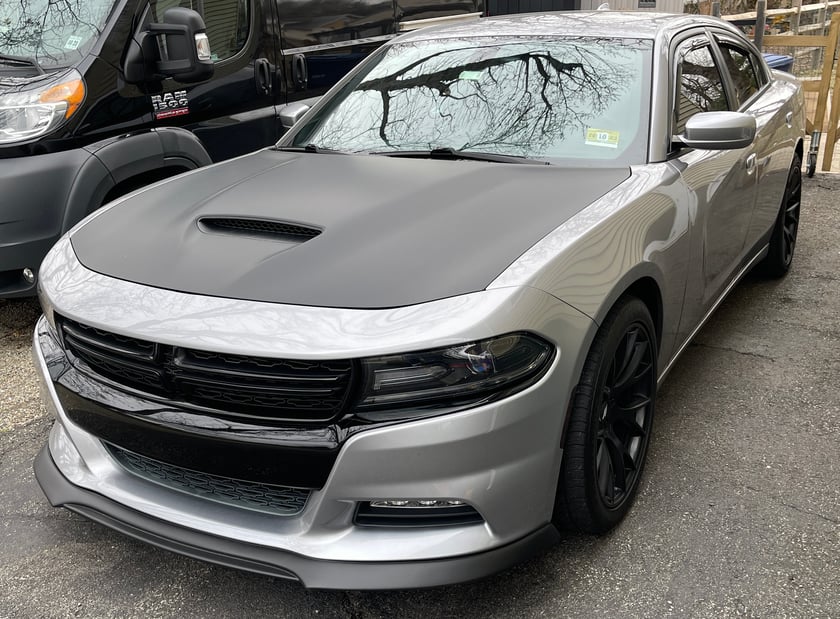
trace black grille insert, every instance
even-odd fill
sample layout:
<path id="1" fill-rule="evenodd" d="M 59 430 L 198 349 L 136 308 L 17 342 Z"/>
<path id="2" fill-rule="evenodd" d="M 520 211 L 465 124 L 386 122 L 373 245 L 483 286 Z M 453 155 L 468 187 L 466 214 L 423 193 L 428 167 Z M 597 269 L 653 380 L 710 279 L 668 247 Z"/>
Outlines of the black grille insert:
<path id="1" fill-rule="evenodd" d="M 109 452 L 124 469 L 137 476 L 155 483 L 202 498 L 234 506 L 278 515 L 291 516 L 299 514 L 304 508 L 310 494 L 310 490 L 292 488 L 230 478 L 201 472 L 169 464 L 130 452 L 110 444 L 106 444 Z"/>
<path id="2" fill-rule="evenodd" d="M 60 319 L 63 340 L 73 362 L 81 361 L 93 372 L 119 384 L 171 400 L 217 410 L 226 415 L 263 421 L 326 422 L 337 418 L 343 411 L 349 397 L 353 379 L 353 363 L 348 360 L 289 360 L 218 353 L 165 345 L 120 335 L 65 319 Z"/>
<path id="3" fill-rule="evenodd" d="M 199 227 L 208 232 L 238 233 L 253 236 L 259 236 L 284 241 L 300 243 L 315 237 L 322 233 L 319 228 L 286 222 L 271 220 L 240 218 L 204 217 L 199 220 Z"/>

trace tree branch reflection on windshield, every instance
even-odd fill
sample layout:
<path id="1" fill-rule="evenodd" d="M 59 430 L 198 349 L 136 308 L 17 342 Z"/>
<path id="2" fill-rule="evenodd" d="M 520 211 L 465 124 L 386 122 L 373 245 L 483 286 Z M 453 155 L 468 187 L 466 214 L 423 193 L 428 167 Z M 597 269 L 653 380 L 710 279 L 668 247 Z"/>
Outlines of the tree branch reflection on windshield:
<path id="1" fill-rule="evenodd" d="M 33 58 L 42 64 L 49 60 L 53 64 L 58 64 L 69 55 L 77 56 L 89 47 L 99 34 L 113 4 L 113 0 L 3 0 L 0 4 L 0 53 Z"/>
<path id="2" fill-rule="evenodd" d="M 428 42 L 404 43 L 395 58 L 410 58 L 398 63 L 387 57 L 327 116 L 308 140 L 326 147 L 362 151 L 447 148 L 524 156 L 556 155 L 570 135 L 575 137 L 572 146 L 583 146 L 585 133 L 595 118 L 625 129 L 633 107 L 640 108 L 641 47 L 625 41 L 586 39 L 588 40 L 490 43 L 453 48 L 452 41 L 430 46 Z M 426 51 L 430 47 L 438 47 L 432 54 Z"/>

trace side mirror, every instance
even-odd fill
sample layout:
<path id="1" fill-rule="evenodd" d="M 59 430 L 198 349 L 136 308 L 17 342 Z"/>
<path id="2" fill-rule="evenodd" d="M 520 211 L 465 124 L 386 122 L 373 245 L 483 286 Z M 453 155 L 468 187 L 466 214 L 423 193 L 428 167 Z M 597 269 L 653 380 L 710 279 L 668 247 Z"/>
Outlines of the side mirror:
<path id="1" fill-rule="evenodd" d="M 126 83 L 140 83 L 170 77 L 181 83 L 192 83 L 207 80 L 213 75 L 214 67 L 204 21 L 198 13 L 190 9 L 175 7 L 165 11 L 162 24 L 152 23 L 130 41 L 123 66 Z"/>
<path id="2" fill-rule="evenodd" d="M 756 122 L 753 116 L 737 112 L 721 111 L 700 113 L 693 115 L 686 123 L 684 133 L 674 138 L 675 142 L 695 149 L 718 150 L 739 149 L 751 145 L 756 135 Z"/>
<path id="3" fill-rule="evenodd" d="M 281 124 L 284 130 L 292 128 L 310 108 L 311 106 L 303 102 L 294 102 L 282 107 L 279 111 L 279 116 Z"/>

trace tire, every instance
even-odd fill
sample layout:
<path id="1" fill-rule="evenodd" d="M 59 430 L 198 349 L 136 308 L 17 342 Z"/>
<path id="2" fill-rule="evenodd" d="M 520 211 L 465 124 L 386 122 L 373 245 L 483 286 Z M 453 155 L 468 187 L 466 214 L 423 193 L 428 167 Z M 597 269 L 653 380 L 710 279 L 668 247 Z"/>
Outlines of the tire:
<path id="1" fill-rule="evenodd" d="M 817 152 L 809 152 L 807 162 L 807 175 L 810 179 L 813 177 L 816 170 L 817 160 Z"/>
<path id="2" fill-rule="evenodd" d="M 789 172 L 782 201 L 773 230 L 769 244 L 769 252 L 761 264 L 761 271 L 767 276 L 773 278 L 781 278 L 787 274 L 792 264 L 797 237 L 800 212 L 802 180 L 801 157 L 795 153 Z"/>
<path id="3" fill-rule="evenodd" d="M 618 524 L 629 510 L 638 489 L 651 432 L 655 403 L 657 371 L 657 348 L 655 332 L 649 311 L 643 301 L 627 296 L 612 309 L 597 333 L 586 359 L 570 410 L 553 520 L 557 528 L 593 534 L 603 534 Z"/>

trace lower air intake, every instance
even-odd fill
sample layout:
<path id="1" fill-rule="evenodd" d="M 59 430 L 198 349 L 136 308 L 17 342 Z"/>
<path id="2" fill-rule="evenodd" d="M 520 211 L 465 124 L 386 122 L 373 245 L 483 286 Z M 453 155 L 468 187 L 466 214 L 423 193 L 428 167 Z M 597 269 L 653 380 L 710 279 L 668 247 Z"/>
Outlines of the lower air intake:
<path id="1" fill-rule="evenodd" d="M 310 494 L 309 490 L 299 489 L 234 479 L 196 471 L 169 464 L 127 451 L 113 445 L 107 445 L 108 450 L 114 458 L 126 471 L 151 482 L 205 499 L 241 508 L 285 516 L 293 516 L 299 514 L 304 508 Z"/>

